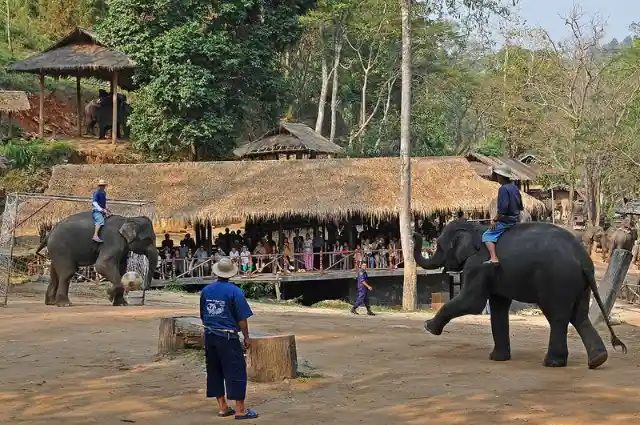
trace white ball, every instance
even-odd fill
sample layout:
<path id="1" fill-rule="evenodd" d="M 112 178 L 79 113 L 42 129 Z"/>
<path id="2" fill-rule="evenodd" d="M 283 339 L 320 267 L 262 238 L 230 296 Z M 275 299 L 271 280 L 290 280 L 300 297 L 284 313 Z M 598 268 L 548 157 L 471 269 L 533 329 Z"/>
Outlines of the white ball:
<path id="1" fill-rule="evenodd" d="M 141 289 L 143 285 L 143 278 L 139 272 L 133 271 L 129 271 L 123 275 L 121 280 L 124 287 L 126 291 L 137 291 Z"/>

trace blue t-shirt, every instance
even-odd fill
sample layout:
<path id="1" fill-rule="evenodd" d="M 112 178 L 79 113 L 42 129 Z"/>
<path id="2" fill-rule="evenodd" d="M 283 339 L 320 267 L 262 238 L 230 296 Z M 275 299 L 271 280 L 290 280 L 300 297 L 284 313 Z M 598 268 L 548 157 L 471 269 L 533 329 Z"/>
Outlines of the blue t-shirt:
<path id="1" fill-rule="evenodd" d="M 369 281 L 368 280 L 368 275 L 366 271 L 367 270 L 361 269 L 358 270 L 357 279 L 357 283 L 359 288 L 365 286 L 361 283 Z"/>
<path id="2" fill-rule="evenodd" d="M 103 191 L 99 189 L 98 189 L 93 193 L 92 198 L 92 203 L 95 202 L 102 208 L 105 209 L 106 207 L 106 200 L 107 202 L 106 192 Z"/>
<path id="3" fill-rule="evenodd" d="M 240 332 L 239 322 L 247 319 L 253 315 L 252 311 L 243 293 L 239 287 L 230 282 L 215 282 L 208 285 L 202 290 L 200 300 L 200 316 L 206 333 L 222 336 L 229 336 L 233 338 L 238 338 L 237 332 Z M 231 333 L 223 331 L 231 331 Z"/>
<path id="4" fill-rule="evenodd" d="M 520 213 L 523 209 L 522 201 L 520 191 L 514 183 L 510 182 L 503 185 L 498 189 L 497 211 L 501 216 L 500 221 L 507 224 L 513 224 L 520 221 Z"/>

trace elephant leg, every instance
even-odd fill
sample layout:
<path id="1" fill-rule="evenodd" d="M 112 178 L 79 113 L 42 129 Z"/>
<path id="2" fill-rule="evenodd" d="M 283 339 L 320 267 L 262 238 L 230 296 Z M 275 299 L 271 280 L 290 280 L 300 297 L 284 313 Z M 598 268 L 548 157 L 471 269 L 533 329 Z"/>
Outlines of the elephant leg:
<path id="1" fill-rule="evenodd" d="M 490 355 L 490 359 L 496 361 L 506 361 L 511 359 L 509 331 L 509 310 L 512 300 L 492 293 L 489 299 L 490 303 L 491 326 L 494 343 L 494 349 Z"/>
<path id="2" fill-rule="evenodd" d="M 55 305 L 56 301 L 56 296 L 58 289 L 59 283 L 57 273 L 56 274 L 55 269 L 52 264 L 50 267 L 50 282 L 47 288 L 45 299 L 45 305 Z"/>
<path id="3" fill-rule="evenodd" d="M 606 347 L 602 339 L 590 321 L 588 316 L 591 293 L 590 289 L 586 288 L 581 295 L 576 305 L 571 319 L 571 323 L 578 333 L 587 352 L 588 358 L 588 367 L 593 370 L 605 363 L 608 357 Z"/>
<path id="4" fill-rule="evenodd" d="M 447 324 L 454 318 L 470 314 L 481 314 L 485 307 L 488 294 L 487 285 L 488 273 L 491 273 L 488 266 L 478 266 L 468 272 L 468 275 L 464 277 L 465 281 L 459 294 L 441 307 L 433 318 L 425 322 L 424 326 L 427 331 L 435 335 L 440 335 Z"/>
<path id="5" fill-rule="evenodd" d="M 547 353 L 542 365 L 549 367 L 565 367 L 567 364 L 568 355 L 567 336 L 569 323 L 573 309 L 573 305 L 566 305 L 566 302 L 550 295 L 551 299 L 544 303 L 540 303 L 540 308 L 550 324 L 550 336 Z"/>
<path id="6" fill-rule="evenodd" d="M 110 299 L 114 306 L 126 306 L 127 302 L 124 298 L 124 287 L 121 282 L 122 274 L 120 274 L 120 264 L 109 264 L 113 259 L 103 260 L 99 258 L 95 265 L 96 271 L 101 275 L 107 278 L 112 283 L 112 287 L 107 291 Z"/>
<path id="7" fill-rule="evenodd" d="M 60 307 L 64 307 L 71 306 L 72 304 L 69 299 L 68 295 L 70 282 L 71 279 L 74 275 L 78 268 L 68 267 L 60 267 L 56 270 L 58 277 L 58 287 L 55 300 L 55 304 Z"/>

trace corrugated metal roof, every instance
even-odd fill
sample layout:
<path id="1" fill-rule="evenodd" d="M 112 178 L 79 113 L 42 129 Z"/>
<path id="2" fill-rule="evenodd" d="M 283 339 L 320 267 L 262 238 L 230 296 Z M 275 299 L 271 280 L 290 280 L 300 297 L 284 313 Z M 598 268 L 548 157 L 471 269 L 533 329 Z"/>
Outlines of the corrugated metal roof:
<path id="1" fill-rule="evenodd" d="M 615 212 L 619 214 L 623 214 L 640 215 L 640 198 L 636 198 L 629 201 L 623 206 L 617 209 L 616 210 Z"/>
<path id="2" fill-rule="evenodd" d="M 534 181 L 537 179 L 539 171 L 535 165 L 531 165 L 525 164 L 515 159 L 506 157 L 500 157 L 486 156 L 476 152 L 467 154 L 466 158 L 471 163 L 478 174 L 484 177 L 490 177 L 492 168 L 503 166 L 508 166 L 512 171 L 513 175 L 517 177 L 517 180 L 524 181 Z M 478 163 L 483 164 L 484 168 L 481 166 L 473 164 Z"/>

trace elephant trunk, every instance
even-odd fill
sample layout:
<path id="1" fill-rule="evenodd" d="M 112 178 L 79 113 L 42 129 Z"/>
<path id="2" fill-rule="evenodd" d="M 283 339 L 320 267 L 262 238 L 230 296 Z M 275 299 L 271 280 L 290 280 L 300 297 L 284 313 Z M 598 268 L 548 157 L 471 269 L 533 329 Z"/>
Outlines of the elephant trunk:
<path id="1" fill-rule="evenodd" d="M 417 233 L 414 233 L 414 257 L 415 261 L 418 265 L 424 269 L 437 269 L 443 266 L 444 262 L 444 253 L 442 249 L 438 246 L 432 258 L 427 259 L 422 256 L 422 244 L 423 240 L 421 235 Z"/>
<path id="2" fill-rule="evenodd" d="M 149 264 L 147 274 L 144 285 L 144 289 L 150 289 L 150 285 L 158 262 L 158 255 L 159 257 L 158 251 L 154 244 L 144 253 L 147 259 Z"/>

